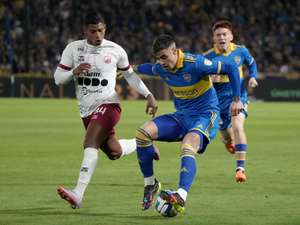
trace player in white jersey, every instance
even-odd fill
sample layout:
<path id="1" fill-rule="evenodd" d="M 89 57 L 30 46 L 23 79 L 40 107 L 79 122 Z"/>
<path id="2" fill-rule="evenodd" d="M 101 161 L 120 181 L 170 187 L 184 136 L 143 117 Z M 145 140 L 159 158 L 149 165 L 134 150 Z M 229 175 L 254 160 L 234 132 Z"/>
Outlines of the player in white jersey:
<path id="1" fill-rule="evenodd" d="M 154 116 L 157 110 L 157 104 L 155 99 L 139 77 L 134 73 L 129 63 L 127 54 L 123 48 L 114 42 L 104 39 L 106 28 L 105 22 L 100 14 L 94 13 L 89 13 L 86 18 L 85 25 L 85 39 L 69 43 L 63 52 L 61 60 L 54 74 L 55 82 L 58 85 L 64 84 L 74 79 L 76 88 L 76 95 L 79 103 L 80 115 L 86 129 L 86 133 L 83 146 L 84 148 L 84 154 L 76 187 L 72 191 L 60 186 L 57 191 L 60 197 L 69 202 L 72 208 L 79 208 L 82 201 L 85 190 L 89 183 L 96 166 L 98 158 L 98 150 L 99 148 L 112 160 L 119 158 L 132 152 L 136 149 L 135 139 L 123 139 L 119 141 L 116 137 L 114 127 L 120 119 L 121 110 L 118 97 L 115 90 L 117 70 L 124 70 L 124 76 L 128 83 L 147 99 L 146 113 Z"/>

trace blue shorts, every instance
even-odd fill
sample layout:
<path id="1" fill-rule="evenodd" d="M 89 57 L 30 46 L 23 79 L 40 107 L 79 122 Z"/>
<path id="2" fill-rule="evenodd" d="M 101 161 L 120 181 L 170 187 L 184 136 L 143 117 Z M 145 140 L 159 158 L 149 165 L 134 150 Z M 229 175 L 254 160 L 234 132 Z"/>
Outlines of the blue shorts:
<path id="1" fill-rule="evenodd" d="M 219 101 L 220 115 L 220 119 L 219 128 L 220 130 L 224 130 L 230 127 L 231 127 L 231 119 L 230 106 L 232 102 L 232 97 L 230 96 L 218 96 Z M 244 106 L 244 109 L 242 113 L 247 117 L 248 116 L 247 109 L 247 99 L 243 98 L 241 98 L 241 100 Z"/>
<path id="2" fill-rule="evenodd" d="M 199 148 L 198 153 L 203 153 L 205 150 L 207 145 L 216 135 L 218 129 L 219 117 L 219 113 L 216 111 L 209 111 L 196 115 L 184 114 L 177 112 L 171 114 L 167 114 L 156 117 L 153 121 L 156 125 L 158 129 L 158 136 L 157 140 L 162 141 L 174 142 L 175 141 L 181 141 L 186 134 L 190 132 L 194 132 L 201 136 L 202 141 Z"/>

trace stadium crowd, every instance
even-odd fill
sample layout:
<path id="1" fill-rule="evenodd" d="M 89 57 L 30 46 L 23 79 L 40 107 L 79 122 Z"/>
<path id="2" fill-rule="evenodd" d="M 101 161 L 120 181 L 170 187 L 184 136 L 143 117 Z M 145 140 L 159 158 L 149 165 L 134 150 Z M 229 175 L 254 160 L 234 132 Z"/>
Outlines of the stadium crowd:
<path id="1" fill-rule="evenodd" d="M 66 43 L 81 38 L 78 34 L 82 30 L 83 18 L 90 9 L 99 10 L 104 16 L 108 25 L 107 38 L 123 46 L 127 50 L 131 63 L 140 63 L 152 59 L 151 50 L 152 39 L 158 34 L 167 33 L 176 35 L 180 47 L 191 52 L 202 52 L 212 47 L 211 32 L 211 26 L 216 19 L 225 18 L 232 20 L 235 29 L 236 43 L 245 44 L 256 59 L 259 71 L 270 73 L 300 72 L 300 1 L 294 0 L 287 1 L 283 0 L 238 1 L 232 0 L 136 0 L 92 0 L 83 2 L 78 0 L 3 0 L 0 4 L 0 21 L 4 29 L 0 29 L 0 70 L 10 70 L 14 73 L 21 72 L 40 72 L 51 75 L 59 60 L 60 55 Z"/>

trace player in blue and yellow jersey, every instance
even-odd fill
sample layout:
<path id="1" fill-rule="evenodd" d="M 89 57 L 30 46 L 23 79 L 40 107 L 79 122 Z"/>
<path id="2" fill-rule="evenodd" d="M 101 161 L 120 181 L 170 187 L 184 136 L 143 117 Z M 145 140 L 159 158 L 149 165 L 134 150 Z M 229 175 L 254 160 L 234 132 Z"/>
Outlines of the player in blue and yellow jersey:
<path id="1" fill-rule="evenodd" d="M 246 135 L 244 129 L 244 122 L 247 115 L 247 87 L 245 86 L 243 68 L 244 64 L 248 69 L 250 78 L 248 83 L 249 87 L 253 88 L 257 86 L 256 75 L 257 77 L 257 67 L 254 59 L 245 46 L 233 44 L 233 39 L 232 24 L 226 20 L 220 20 L 213 25 L 213 33 L 214 47 L 203 55 L 212 60 L 225 61 L 235 63 L 239 69 L 239 74 L 241 81 L 241 100 L 244 105 L 244 111 L 237 116 L 232 116 L 229 110 L 233 95 L 232 89 L 227 76 L 212 75 L 212 79 L 217 93 L 220 105 L 220 128 L 223 143 L 224 143 L 227 150 L 231 153 L 236 155 L 236 173 L 235 178 L 237 182 L 242 182 L 246 181 L 245 168 L 245 164 L 247 145 Z"/>
<path id="2" fill-rule="evenodd" d="M 228 74 L 232 88 L 234 97 L 231 106 L 231 114 L 235 116 L 244 109 L 240 99 L 240 80 L 238 74 L 238 69 L 234 64 L 219 62 L 213 62 L 205 58 L 201 55 L 196 55 L 183 52 L 177 48 L 173 37 L 166 35 L 160 35 L 155 40 L 152 47 L 157 64 L 152 64 L 148 63 L 139 65 L 137 68 L 138 73 L 154 76 L 159 76 L 169 87 L 173 92 L 176 112 L 159 116 L 137 129 L 136 139 L 137 143 L 137 154 L 141 170 L 144 177 L 144 195 L 142 205 L 142 209 L 147 210 L 153 202 L 154 196 L 160 189 L 160 184 L 154 176 L 153 167 L 153 159 L 155 155 L 155 148 L 153 145 L 153 140 L 166 141 L 181 141 L 181 164 L 178 190 L 173 193 L 162 191 L 162 195 L 164 199 L 172 204 L 178 212 L 183 212 L 186 198 L 196 174 L 196 167 L 195 154 L 204 152 L 208 143 L 213 139 L 216 134 L 218 127 L 218 119 L 219 115 L 218 100 L 209 74 Z"/>

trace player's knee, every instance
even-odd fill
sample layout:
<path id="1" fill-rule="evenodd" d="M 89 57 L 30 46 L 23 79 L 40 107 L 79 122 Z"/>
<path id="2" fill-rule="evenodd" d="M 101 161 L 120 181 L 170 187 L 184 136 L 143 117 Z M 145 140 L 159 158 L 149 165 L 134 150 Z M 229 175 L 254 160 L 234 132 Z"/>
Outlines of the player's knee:
<path id="1" fill-rule="evenodd" d="M 109 152 L 108 154 L 107 152 L 107 157 L 111 160 L 115 160 L 120 158 L 121 156 L 121 152 Z"/>
<path id="2" fill-rule="evenodd" d="M 188 144 L 185 143 L 181 145 L 181 157 L 186 156 L 190 156 L 194 157 L 198 150 L 198 149 L 189 144 Z"/>
<path id="3" fill-rule="evenodd" d="M 152 145 L 153 140 L 151 136 L 148 131 L 142 128 L 138 128 L 136 131 L 136 138 L 137 146 L 140 147 L 146 147 Z"/>
<path id="4" fill-rule="evenodd" d="M 243 133 L 244 131 L 243 125 L 241 124 L 235 124 L 233 127 L 233 132 L 237 134 L 239 133 Z"/>
<path id="5" fill-rule="evenodd" d="M 84 149 L 89 147 L 98 149 L 99 148 L 99 144 L 92 140 L 86 139 L 85 138 L 83 145 Z"/>

